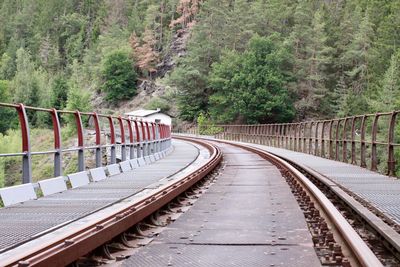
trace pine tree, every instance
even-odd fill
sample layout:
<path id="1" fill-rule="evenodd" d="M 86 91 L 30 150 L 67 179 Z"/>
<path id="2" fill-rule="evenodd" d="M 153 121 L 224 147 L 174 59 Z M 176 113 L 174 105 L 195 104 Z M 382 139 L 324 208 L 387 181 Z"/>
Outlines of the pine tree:
<path id="1" fill-rule="evenodd" d="M 133 51 L 134 56 L 136 63 L 136 67 L 143 73 L 151 77 L 151 74 L 157 72 L 156 66 L 158 62 L 159 57 L 159 53 L 155 50 L 156 41 L 152 32 L 148 28 L 144 33 L 142 44 L 139 43 L 138 37 L 134 34 L 131 35 L 130 40 L 130 44 Z"/>
<path id="2" fill-rule="evenodd" d="M 289 39 L 293 47 L 293 52 L 295 57 L 294 72 L 297 78 L 297 82 L 294 90 L 299 99 L 296 104 L 300 120 L 310 116 L 317 116 L 321 113 L 329 114 L 329 108 L 327 108 L 329 100 L 329 91 L 326 85 L 326 72 L 327 68 L 331 63 L 333 49 L 327 43 L 328 38 L 325 29 L 325 25 L 324 18 L 321 10 L 317 10 L 313 18 L 308 15 L 313 12 L 313 6 L 311 2 L 303 1 L 297 5 L 294 17 L 296 21 Z"/>
<path id="3" fill-rule="evenodd" d="M 391 111 L 396 110 L 400 108 L 400 49 L 398 49 L 397 52 L 392 55 L 389 66 L 384 75 L 384 77 L 381 83 L 381 89 L 377 93 L 376 99 L 372 99 L 370 102 L 373 109 L 377 112 Z"/>
<path id="4" fill-rule="evenodd" d="M 40 95 L 39 90 L 38 82 L 37 78 L 35 74 L 35 66 L 31 59 L 30 53 L 22 48 L 17 50 L 16 69 L 16 73 L 12 83 L 12 87 L 14 92 L 14 97 L 13 101 L 19 103 L 23 103 L 30 106 L 39 106 Z"/>
<path id="5" fill-rule="evenodd" d="M 199 6 L 202 1 L 203 0 L 180 0 L 178 5 L 177 8 L 177 13 L 181 16 L 176 19 L 171 21 L 170 26 L 172 28 L 176 26 L 178 24 L 180 24 L 182 28 L 185 28 L 189 26 L 189 28 L 194 25 L 193 22 L 194 18 L 199 11 Z"/>
<path id="6" fill-rule="evenodd" d="M 349 66 L 349 70 L 345 72 L 350 80 L 350 84 L 352 89 L 355 94 L 361 94 L 369 89 L 369 82 L 370 76 L 369 72 L 370 51 L 372 44 L 374 36 L 374 31 L 372 23 L 370 22 L 368 13 L 366 13 L 363 18 L 351 42 L 347 48 L 343 55 L 342 60 L 346 66 Z"/>

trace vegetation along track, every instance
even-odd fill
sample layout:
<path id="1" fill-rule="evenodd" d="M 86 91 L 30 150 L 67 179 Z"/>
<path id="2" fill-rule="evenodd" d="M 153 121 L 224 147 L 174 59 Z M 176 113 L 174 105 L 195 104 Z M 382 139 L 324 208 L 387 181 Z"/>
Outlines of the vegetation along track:
<path id="1" fill-rule="evenodd" d="M 52 244 L 37 250 L 9 264 L 11 265 L 28 266 L 46 266 L 65 265 L 74 262 L 80 257 L 94 251 L 111 240 L 137 225 L 181 195 L 213 171 L 222 159 L 222 155 L 217 145 L 204 140 L 194 138 L 178 137 L 185 140 L 198 143 L 206 147 L 210 152 L 210 160 L 199 169 L 167 187 L 155 192 L 126 209 L 118 211 L 99 221 L 90 223 L 91 225 L 74 233 L 70 233 L 68 237 L 56 241 Z M 381 262 L 368 245 L 321 190 L 301 172 L 286 161 L 267 152 L 253 147 L 226 142 L 257 154 L 277 166 L 288 183 L 300 206 L 303 211 L 314 242 L 316 252 L 324 266 L 382 266 Z"/>

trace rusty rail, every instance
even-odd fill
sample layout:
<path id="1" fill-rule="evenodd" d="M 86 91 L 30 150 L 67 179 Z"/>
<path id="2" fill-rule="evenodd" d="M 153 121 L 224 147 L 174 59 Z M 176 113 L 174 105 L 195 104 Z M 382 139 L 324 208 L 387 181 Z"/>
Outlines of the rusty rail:
<path id="1" fill-rule="evenodd" d="M 304 175 L 298 170 L 286 161 L 264 150 L 251 146 L 240 144 L 236 142 L 225 141 L 213 139 L 209 139 L 206 137 L 186 137 L 193 140 L 202 140 L 218 142 L 236 146 L 256 154 L 278 167 L 284 175 L 291 177 L 296 181 L 295 183 L 303 188 L 308 196 L 312 199 L 321 213 L 325 220 L 327 220 L 332 227 L 331 229 L 342 247 L 353 266 L 377 267 L 383 265 L 377 257 L 349 223 L 340 212 L 321 190 L 315 185 Z M 174 138 L 184 138 L 184 135 L 175 135 Z"/>
<path id="2" fill-rule="evenodd" d="M 255 143 L 277 147 L 314 155 L 326 158 L 356 165 L 375 171 L 379 171 L 390 176 L 400 176 L 400 167 L 397 163 L 400 159 L 400 126 L 398 116 L 399 111 L 381 113 L 367 114 L 327 120 L 309 121 L 294 123 L 270 124 L 242 125 L 206 125 L 174 130 L 178 133 L 199 134 L 204 134 L 204 129 L 211 128 L 216 131 L 212 134 L 217 138 L 236 141 Z"/>
<path id="3" fill-rule="evenodd" d="M 63 165 L 62 154 L 69 152 L 78 152 L 78 171 L 82 171 L 86 169 L 85 162 L 85 152 L 88 150 L 95 150 L 95 163 L 96 167 L 102 167 L 103 149 L 109 148 L 111 153 L 108 164 L 116 163 L 116 150 L 120 147 L 120 158 L 125 161 L 128 156 L 131 160 L 136 157 L 145 156 L 162 150 L 169 146 L 171 137 L 170 128 L 168 125 L 158 123 L 138 121 L 127 117 L 98 114 L 95 112 L 85 112 L 65 110 L 57 110 L 53 108 L 48 108 L 32 107 L 21 104 L 0 103 L 0 108 L 4 108 L 13 109 L 17 112 L 22 142 L 21 152 L 11 153 L 0 153 L 0 157 L 22 157 L 22 183 L 32 183 L 32 156 L 50 154 L 54 154 L 54 177 L 63 175 Z M 31 124 L 27 112 L 43 112 L 48 113 L 51 117 L 51 124 L 54 135 L 54 149 L 45 151 L 32 151 L 30 133 Z M 73 116 L 76 129 L 77 146 L 64 148 L 62 145 L 62 135 L 61 118 L 66 115 Z M 88 135 L 83 122 L 83 117 L 91 122 L 95 135 L 95 145 L 85 145 L 85 139 Z M 106 141 L 102 145 L 102 139 L 107 135 L 111 136 Z M 101 123 L 101 118 L 106 121 Z M 105 127 L 102 132 L 101 126 Z M 11 123 L 12 118 L 8 118 Z M 137 127 L 140 123 L 142 127 Z M 119 137 L 120 142 L 116 142 Z M 118 130 L 114 129 L 118 126 Z"/>
<path id="4" fill-rule="evenodd" d="M 5 266 L 65 266 L 75 261 L 80 257 L 92 251 L 130 228 L 163 207 L 210 173 L 222 161 L 222 154 L 219 148 L 205 141 L 197 140 L 189 140 L 207 148 L 210 152 L 210 159 L 192 172 L 165 187 L 157 189 L 149 195 L 142 198 L 134 203 L 125 206 L 113 211 L 112 214 L 107 214 L 95 221 L 91 221 L 79 226 L 74 232 L 67 232 L 55 240 L 52 240 L 39 246 L 31 248 L 18 255 L 14 254 L 5 262 L 1 264 Z M 180 139 L 188 140 L 185 137 Z"/>

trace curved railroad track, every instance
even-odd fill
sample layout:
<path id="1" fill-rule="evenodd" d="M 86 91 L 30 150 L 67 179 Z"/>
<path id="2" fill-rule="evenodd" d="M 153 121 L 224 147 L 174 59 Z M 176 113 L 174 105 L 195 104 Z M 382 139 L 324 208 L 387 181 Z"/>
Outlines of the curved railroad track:
<path id="1" fill-rule="evenodd" d="M 369 266 L 373 267 L 384 266 L 368 245 L 357 233 L 341 213 L 316 185 L 311 182 L 305 175 L 286 161 L 263 150 L 240 144 L 230 142 L 179 136 L 174 138 L 196 143 L 207 148 L 211 154 L 209 160 L 193 172 L 163 188 L 155 190 L 149 195 L 144 197 L 128 207 L 113 212 L 96 221 L 92 221 L 61 237 L 39 247 L 35 247 L 21 254 L 15 255 L 4 265 L 9 266 L 63 266 L 73 263 L 78 259 L 113 239 L 147 218 L 184 193 L 209 174 L 220 164 L 223 156 L 218 146 L 218 141 L 242 148 L 258 155 L 277 166 L 291 188 L 305 216 L 314 243 L 315 249 L 323 265 L 344 266 Z"/>

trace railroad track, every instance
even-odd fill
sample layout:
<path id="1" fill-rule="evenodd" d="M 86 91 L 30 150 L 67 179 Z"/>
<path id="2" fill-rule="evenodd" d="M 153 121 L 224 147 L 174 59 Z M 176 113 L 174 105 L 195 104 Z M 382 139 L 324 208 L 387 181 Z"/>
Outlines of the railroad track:
<path id="1" fill-rule="evenodd" d="M 33 247 L 23 253 L 12 255 L 7 262 L 3 262 L 2 265 L 9 266 L 64 266 L 73 263 L 82 256 L 96 249 L 124 232 L 136 224 L 140 222 L 170 202 L 209 174 L 220 162 L 222 158 L 222 154 L 218 148 L 204 141 L 192 141 L 200 144 L 208 149 L 210 153 L 209 160 L 193 172 L 165 187 L 155 190 L 152 194 L 141 199 L 129 206 L 113 212 L 96 221 L 92 221 L 75 229 L 61 237 L 48 243 L 44 243 L 40 246 Z"/>
<path id="2" fill-rule="evenodd" d="M 73 232 L 66 233 L 63 237 L 18 255 L 14 255 L 5 265 L 10 266 L 64 266 L 75 262 L 83 256 L 99 248 L 104 248 L 104 244 L 122 235 L 122 245 L 125 238 L 124 233 L 147 218 L 161 209 L 183 194 L 187 196 L 186 192 L 208 175 L 219 165 L 222 159 L 222 154 L 215 140 L 211 141 L 201 139 L 179 136 L 178 139 L 194 142 L 207 148 L 211 155 L 208 161 L 195 171 L 167 186 L 155 191 L 150 195 L 146 196 L 129 206 L 107 215 L 97 221 L 92 221 Z M 368 245 L 357 233 L 340 212 L 318 187 L 314 184 L 301 172 L 286 161 L 260 149 L 230 142 L 225 142 L 256 154 L 277 166 L 291 188 L 303 212 L 313 239 L 315 250 L 320 259 L 322 265 L 331 266 L 382 266 L 381 262 Z"/>

